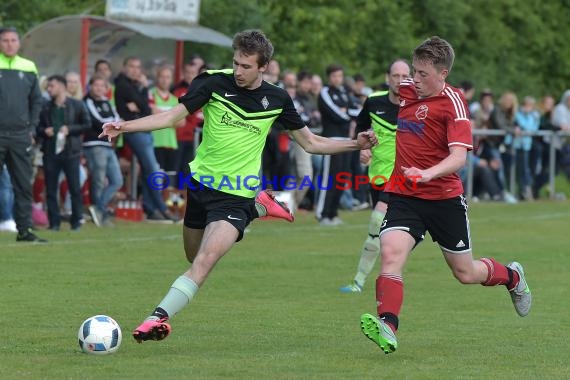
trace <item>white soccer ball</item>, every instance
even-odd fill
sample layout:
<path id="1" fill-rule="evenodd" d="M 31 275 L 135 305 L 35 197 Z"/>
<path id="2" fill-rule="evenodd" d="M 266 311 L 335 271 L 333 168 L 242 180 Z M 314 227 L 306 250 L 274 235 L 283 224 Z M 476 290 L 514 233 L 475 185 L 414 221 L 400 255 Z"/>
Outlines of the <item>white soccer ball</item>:
<path id="1" fill-rule="evenodd" d="M 78 332 L 79 345 L 84 353 L 101 355 L 114 353 L 119 349 L 122 339 L 122 333 L 119 324 L 111 317 L 104 315 L 96 315 L 85 320 L 81 325 Z"/>

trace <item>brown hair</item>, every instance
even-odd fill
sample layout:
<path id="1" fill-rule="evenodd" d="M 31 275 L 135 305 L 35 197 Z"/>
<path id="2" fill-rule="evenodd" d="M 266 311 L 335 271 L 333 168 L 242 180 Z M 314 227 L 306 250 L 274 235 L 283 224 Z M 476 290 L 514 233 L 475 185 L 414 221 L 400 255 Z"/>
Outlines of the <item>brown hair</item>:
<path id="1" fill-rule="evenodd" d="M 344 68 L 342 65 L 334 63 L 327 66 L 325 71 L 327 76 L 329 76 L 333 73 L 340 71 L 342 71 L 344 74 Z"/>
<path id="2" fill-rule="evenodd" d="M 273 55 L 274 49 L 270 40 L 266 37 L 262 31 L 258 30 L 246 30 L 236 34 L 233 40 L 232 47 L 235 51 L 239 51 L 247 55 L 252 55 L 257 54 L 258 56 L 257 62 L 260 67 L 268 64 Z"/>
<path id="3" fill-rule="evenodd" d="M 505 114 L 507 118 L 510 122 L 513 122 L 519 107 L 518 96 L 512 91 L 505 91 L 501 96 L 499 100 L 499 106 Z"/>
<path id="4" fill-rule="evenodd" d="M 89 83 L 90 87 L 95 81 L 100 80 L 104 82 L 105 83 L 107 83 L 107 80 L 102 76 L 98 74 L 95 74 L 90 78 Z"/>
<path id="5" fill-rule="evenodd" d="M 450 72 L 454 62 L 455 54 L 451 45 L 445 40 L 437 36 L 433 36 L 423 42 L 413 50 L 413 60 L 430 63 L 439 70 L 446 69 Z"/>

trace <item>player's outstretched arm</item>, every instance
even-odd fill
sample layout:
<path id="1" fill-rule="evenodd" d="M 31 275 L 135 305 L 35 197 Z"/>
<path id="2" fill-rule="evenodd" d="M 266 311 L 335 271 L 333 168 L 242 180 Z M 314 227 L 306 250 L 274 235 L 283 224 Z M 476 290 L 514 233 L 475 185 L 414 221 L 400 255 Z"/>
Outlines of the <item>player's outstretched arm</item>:
<path id="1" fill-rule="evenodd" d="M 102 127 L 102 132 L 98 138 L 107 137 L 109 141 L 110 141 L 121 133 L 126 132 L 136 132 L 149 131 L 171 127 L 178 121 L 189 115 L 185 105 L 179 104 L 167 111 L 142 118 L 128 121 L 120 121 L 105 123 Z"/>
<path id="2" fill-rule="evenodd" d="M 316 154 L 333 154 L 357 150 L 368 149 L 378 144 L 377 137 L 373 131 L 360 132 L 355 140 L 336 140 L 316 135 L 311 132 L 307 126 L 301 129 L 291 131 L 292 136 L 303 149 L 309 153 Z"/>

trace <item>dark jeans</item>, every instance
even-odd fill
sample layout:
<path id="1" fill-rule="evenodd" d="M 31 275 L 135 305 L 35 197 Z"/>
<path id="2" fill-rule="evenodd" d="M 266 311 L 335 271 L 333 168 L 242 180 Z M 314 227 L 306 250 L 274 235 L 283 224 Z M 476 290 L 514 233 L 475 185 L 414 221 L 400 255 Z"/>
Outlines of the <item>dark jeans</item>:
<path id="1" fill-rule="evenodd" d="M 52 156 L 44 156 L 43 160 L 43 164 L 45 179 L 48 214 L 48 218 L 50 227 L 56 228 L 60 226 L 61 222 L 60 208 L 58 200 L 59 196 L 59 176 L 62 170 L 65 175 L 71 200 L 71 204 L 72 212 L 70 222 L 72 228 L 80 226 L 80 220 L 82 216 L 82 198 L 80 186 L 80 156 L 65 156 L 65 152 L 64 154 Z"/>
<path id="2" fill-rule="evenodd" d="M 6 164 L 12 182 L 14 193 L 14 201 L 13 214 L 17 227 L 18 231 L 23 232 L 32 226 L 32 178 L 33 174 L 31 138 L 28 131 L 24 131 L 15 133 L 0 134 L 0 168 Z"/>
<path id="3" fill-rule="evenodd" d="M 280 131 L 274 128 L 273 127 L 266 139 L 266 144 L 263 151 L 262 162 L 262 173 L 272 185 L 272 189 L 278 191 L 282 191 L 284 183 L 283 179 L 292 173 L 289 162 L 289 151 L 284 151 L 279 147 Z"/>
<path id="4" fill-rule="evenodd" d="M 90 191 L 91 201 L 103 214 L 106 210 L 107 206 L 115 194 L 123 186 L 123 178 L 120 169 L 119 162 L 113 148 L 104 146 L 92 146 L 84 148 L 84 153 L 87 159 L 87 164 L 90 172 L 91 182 L 91 187 Z M 105 182 L 107 179 L 107 185 Z"/>
<path id="5" fill-rule="evenodd" d="M 177 157 L 177 161 L 178 167 L 177 169 L 179 173 L 183 173 L 187 176 L 190 172 L 189 168 L 189 164 L 194 158 L 195 153 L 194 150 L 194 141 L 178 141 Z"/>
<path id="6" fill-rule="evenodd" d="M 497 200 L 501 195 L 501 190 L 499 185 L 498 185 L 494 171 L 488 167 L 484 167 L 474 166 L 473 178 L 474 184 L 473 189 L 473 193 L 476 195 L 486 192 L 490 195 L 492 199 Z"/>
<path id="7" fill-rule="evenodd" d="M 318 219 L 327 218 L 333 218 L 338 216 L 338 210 L 343 190 L 342 187 L 347 187 L 347 183 L 338 183 L 337 178 L 339 173 L 343 172 L 345 176 L 344 180 L 348 180 L 351 178 L 345 178 L 350 166 L 351 152 L 332 155 L 325 155 L 323 161 L 322 177 L 323 185 L 323 189 L 320 190 L 317 202 L 316 212 L 316 216 Z M 328 186 L 330 182 L 329 178 L 332 178 L 332 186 Z M 325 190 L 326 187 L 330 187 L 329 188 Z"/>
<path id="8" fill-rule="evenodd" d="M 6 167 L 0 166 L 0 222 L 14 219 L 13 218 L 14 194 L 8 171 Z"/>
<path id="9" fill-rule="evenodd" d="M 529 164 L 529 151 L 522 149 L 517 149 L 515 154 L 516 164 L 516 171 L 518 183 L 518 191 L 520 194 L 524 194 L 525 190 L 532 185 L 532 179 L 531 170 Z"/>
<path id="10" fill-rule="evenodd" d="M 158 172 L 160 169 L 154 153 L 153 142 L 152 135 L 148 132 L 136 132 L 134 133 L 126 133 L 123 135 L 126 143 L 128 144 L 138 160 L 141 168 L 142 181 L 142 192 L 143 208 L 148 215 L 152 215 L 157 210 L 165 213 L 166 207 L 162 197 L 162 191 L 151 188 L 148 181 L 152 174 Z"/>
<path id="11" fill-rule="evenodd" d="M 165 172 L 176 172 L 178 169 L 178 154 L 177 149 L 169 148 L 154 148 L 155 156 L 160 168 Z"/>
<path id="12" fill-rule="evenodd" d="M 541 154 L 540 165 L 540 172 L 536 174 L 533 184 L 533 194 L 535 198 L 539 198 L 539 192 L 543 186 L 549 183 L 550 175 L 550 144 L 545 142 L 541 142 L 541 146 L 540 150 Z M 560 150 L 556 149 L 555 152 L 555 166 L 554 164 L 555 175 L 559 174 L 558 173 L 558 167 L 557 163 L 560 162 Z"/>

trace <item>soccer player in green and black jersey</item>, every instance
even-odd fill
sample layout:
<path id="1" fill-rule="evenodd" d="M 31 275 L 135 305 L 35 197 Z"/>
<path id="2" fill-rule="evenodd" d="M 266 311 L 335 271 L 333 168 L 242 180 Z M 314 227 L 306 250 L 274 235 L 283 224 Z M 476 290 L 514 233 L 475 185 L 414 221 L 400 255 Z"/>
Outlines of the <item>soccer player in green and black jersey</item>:
<path id="1" fill-rule="evenodd" d="M 397 118 L 400 104 L 399 91 L 400 82 L 410 76 L 410 67 L 406 60 L 398 59 L 389 64 L 386 74 L 387 91 L 380 91 L 370 94 L 366 100 L 360 113 L 357 118 L 356 132 L 365 131 L 372 127 L 378 139 L 378 145 L 370 150 L 362 150 L 360 154 L 360 162 L 368 166 L 368 176 L 371 183 L 370 190 L 374 208 L 369 221 L 368 235 L 361 249 L 361 254 L 356 274 L 352 283 L 340 288 L 340 292 L 351 293 L 357 293 L 361 292 L 367 277 L 372 270 L 380 252 L 379 230 L 386 211 L 389 195 L 382 190 L 393 172 L 396 150 L 395 144 L 397 125 Z"/>
<path id="2" fill-rule="evenodd" d="M 186 306 L 193 298 L 219 259 L 230 250 L 234 243 L 242 238 L 244 230 L 251 220 L 261 216 L 278 214 L 280 207 L 266 192 L 256 193 L 261 182 L 259 178 L 262 152 L 267 135 L 273 123 L 277 121 L 290 131 L 293 138 L 309 153 L 328 154 L 371 148 L 378 142 L 373 131 L 361 132 L 355 140 L 337 141 L 314 135 L 303 123 L 286 91 L 263 81 L 262 77 L 273 54 L 273 46 L 263 33 L 257 30 L 248 30 L 235 35 L 233 42 L 233 70 L 212 71 L 206 72 L 195 78 L 186 94 L 179 99 L 180 104 L 168 111 L 139 119 L 105 124 L 101 135 L 111 139 L 123 132 L 146 131 L 169 127 L 192 112 L 202 109 L 204 116 L 203 140 L 197 151 L 195 159 L 190 163 L 191 179 L 188 184 L 188 198 L 183 231 L 184 248 L 191 267 L 173 283 L 169 291 L 153 312 L 132 334 L 138 342 L 149 340 L 163 340 L 170 332 L 170 326 L 167 321 Z"/>

